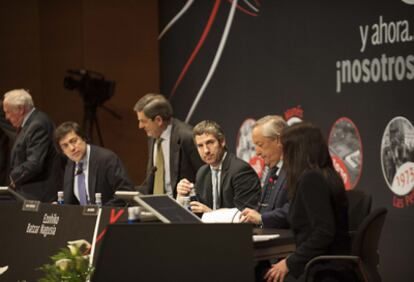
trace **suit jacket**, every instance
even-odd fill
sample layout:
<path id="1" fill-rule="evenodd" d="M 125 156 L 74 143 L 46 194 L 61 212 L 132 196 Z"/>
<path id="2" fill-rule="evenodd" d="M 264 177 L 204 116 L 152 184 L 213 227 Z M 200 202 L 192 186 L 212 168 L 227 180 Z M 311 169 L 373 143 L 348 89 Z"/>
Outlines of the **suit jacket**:
<path id="1" fill-rule="evenodd" d="M 39 110 L 35 109 L 28 119 L 17 137 L 11 152 L 11 169 L 10 176 L 16 184 L 16 190 L 29 199 L 47 202 L 53 201 L 56 197 L 58 189 L 61 185 L 62 167 L 61 158 L 57 153 L 53 144 L 53 135 L 54 127 L 53 123 L 47 115 Z"/>
<path id="2" fill-rule="evenodd" d="M 262 212 L 262 219 L 263 227 L 268 228 L 289 228 L 288 219 L 289 205 L 287 185 L 286 174 L 285 170 L 282 167 L 278 177 L 276 181 L 272 184 L 272 188 L 271 193 L 269 200 L 268 205 Z M 261 197 L 260 202 L 263 202 L 266 193 L 262 193 Z"/>
<path id="3" fill-rule="evenodd" d="M 124 203 L 114 197 L 114 193 L 119 190 L 130 191 L 134 190 L 134 186 L 127 174 L 126 170 L 121 161 L 116 154 L 109 150 L 98 146 L 90 145 L 90 154 L 88 162 L 88 190 L 91 203 L 95 203 L 95 193 L 102 193 L 102 203 L 105 205 L 119 205 Z M 74 193 L 74 181 L 75 163 L 69 159 L 65 167 L 64 181 L 64 204 L 80 204 Z"/>
<path id="4" fill-rule="evenodd" d="M 256 208 L 257 206 L 260 195 L 260 182 L 256 173 L 248 163 L 238 158 L 234 154 L 228 153 L 223 161 L 221 170 L 220 187 L 221 202 L 218 208 L 232 208 L 237 207 L 240 211 L 246 207 Z M 213 206 L 212 185 L 211 170 L 209 165 L 205 164 L 198 171 L 195 184 L 195 190 L 200 202 L 212 208 Z"/>
<path id="5" fill-rule="evenodd" d="M 16 135 L 16 131 L 10 123 L 6 119 L 3 110 L 2 102 L 0 100 L 0 186 L 5 186 L 9 182 L 8 178 L 9 174 L 10 154 L 11 153 L 12 145 L 15 139 Z"/>
<path id="6" fill-rule="evenodd" d="M 170 164 L 170 169 L 171 185 L 173 192 L 173 196 L 176 197 L 176 188 L 177 184 L 181 179 L 185 178 L 194 183 L 197 170 L 204 164 L 199 155 L 193 139 L 192 126 L 173 118 L 171 122 L 172 126 L 170 144 L 170 154 L 169 158 Z M 147 180 L 146 182 L 147 188 L 146 192 L 152 195 L 153 191 L 154 165 L 153 160 L 155 139 L 151 137 L 148 141 L 149 149 L 149 157 L 147 167 Z"/>
<path id="7" fill-rule="evenodd" d="M 311 170 L 303 173 L 298 181 L 295 194 L 291 202 L 289 213 L 289 220 L 295 237 L 296 251 L 287 258 L 287 265 L 290 271 L 289 274 L 298 277 L 303 273 L 306 263 L 314 257 L 321 255 L 338 254 L 347 254 L 349 250 L 348 219 L 348 203 L 342 181 L 339 177 L 328 183 L 322 173 L 316 170 Z"/>

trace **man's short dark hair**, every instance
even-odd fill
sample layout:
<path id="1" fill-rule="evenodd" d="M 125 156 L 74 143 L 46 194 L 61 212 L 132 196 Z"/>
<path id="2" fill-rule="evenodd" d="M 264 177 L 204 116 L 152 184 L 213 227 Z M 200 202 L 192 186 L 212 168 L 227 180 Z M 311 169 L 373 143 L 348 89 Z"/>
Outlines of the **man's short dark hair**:
<path id="1" fill-rule="evenodd" d="M 159 94 L 148 93 L 144 96 L 138 100 L 134 107 L 134 111 L 139 112 L 144 112 L 145 116 L 152 120 L 157 116 L 159 116 L 165 121 L 169 121 L 173 115 L 173 111 L 172 107 L 170 103 L 163 95 Z"/>
<path id="2" fill-rule="evenodd" d="M 58 152 L 63 153 L 61 149 L 59 144 L 60 140 L 64 138 L 67 134 L 73 131 L 76 134 L 86 142 L 88 141 L 88 139 L 86 135 L 78 123 L 72 121 L 68 121 L 63 123 L 56 128 L 54 132 L 54 140 L 55 146 Z"/>
<path id="3" fill-rule="evenodd" d="M 225 140 L 225 136 L 223 131 L 220 125 L 213 121 L 209 120 L 205 120 L 200 122 L 193 128 L 193 135 L 194 139 L 197 136 L 205 134 L 209 134 L 213 135 L 221 144 Z"/>

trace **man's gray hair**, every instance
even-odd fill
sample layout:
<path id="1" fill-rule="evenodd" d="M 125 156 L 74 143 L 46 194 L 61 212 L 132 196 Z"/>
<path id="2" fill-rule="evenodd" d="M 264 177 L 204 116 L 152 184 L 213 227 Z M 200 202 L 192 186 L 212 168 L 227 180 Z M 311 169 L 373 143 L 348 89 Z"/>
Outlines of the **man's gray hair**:
<path id="1" fill-rule="evenodd" d="M 22 106 L 28 110 L 30 110 L 34 107 L 34 103 L 31 95 L 26 90 L 22 89 L 17 89 L 6 92 L 4 95 L 4 99 L 3 103 L 6 103 L 14 107 Z"/>
<path id="2" fill-rule="evenodd" d="M 253 129 L 257 127 L 261 127 L 261 132 L 264 137 L 274 139 L 278 138 L 282 132 L 287 126 L 287 124 L 285 120 L 280 116 L 276 115 L 267 115 L 257 120 L 253 126 Z"/>

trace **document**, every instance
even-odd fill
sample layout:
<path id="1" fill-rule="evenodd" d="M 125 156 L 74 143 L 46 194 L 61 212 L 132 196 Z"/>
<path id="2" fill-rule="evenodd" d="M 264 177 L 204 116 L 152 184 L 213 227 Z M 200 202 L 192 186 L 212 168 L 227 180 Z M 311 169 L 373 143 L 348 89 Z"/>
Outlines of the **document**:
<path id="1" fill-rule="evenodd" d="M 5 267 L 0 267 L 0 275 L 1 275 L 8 270 L 8 266 L 3 266 Z"/>
<path id="2" fill-rule="evenodd" d="M 204 213 L 202 217 L 202 222 L 207 223 L 239 223 L 240 214 L 241 212 L 236 208 L 223 208 L 221 209 L 215 210 L 210 212 Z"/>
<path id="3" fill-rule="evenodd" d="M 253 241 L 255 242 L 266 241 L 274 239 L 279 237 L 281 235 L 277 234 L 270 234 L 268 235 L 253 235 Z"/>

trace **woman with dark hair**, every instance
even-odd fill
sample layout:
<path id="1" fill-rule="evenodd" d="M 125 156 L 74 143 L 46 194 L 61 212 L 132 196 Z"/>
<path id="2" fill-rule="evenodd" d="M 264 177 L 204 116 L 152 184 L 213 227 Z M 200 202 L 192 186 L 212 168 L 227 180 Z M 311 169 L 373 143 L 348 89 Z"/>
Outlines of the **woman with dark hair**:
<path id="1" fill-rule="evenodd" d="M 270 268 L 264 277 L 269 282 L 302 281 L 305 264 L 313 258 L 320 255 L 337 254 L 349 254 L 348 216 L 347 212 L 348 204 L 342 180 L 334 169 L 326 142 L 319 128 L 309 123 L 300 123 L 287 128 L 282 132 L 281 139 L 283 150 L 284 165 L 287 172 L 290 206 L 288 219 L 295 238 L 296 248 L 295 252 Z"/>

